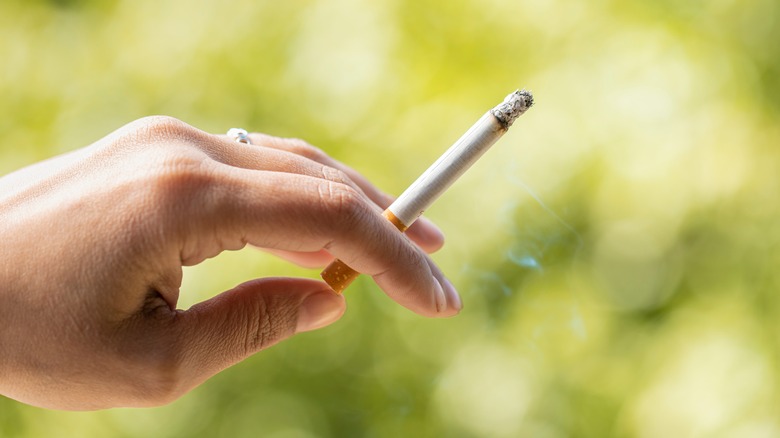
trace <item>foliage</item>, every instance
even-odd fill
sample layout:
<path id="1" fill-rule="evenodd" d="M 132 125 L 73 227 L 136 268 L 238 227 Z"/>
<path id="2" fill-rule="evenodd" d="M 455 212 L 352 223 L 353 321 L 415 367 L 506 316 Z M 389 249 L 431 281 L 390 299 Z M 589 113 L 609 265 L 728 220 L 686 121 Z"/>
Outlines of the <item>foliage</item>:
<path id="1" fill-rule="evenodd" d="M 155 113 L 172 115 L 212 133 L 239 126 L 276 135 L 302 137 L 362 172 L 390 193 L 397 194 L 484 112 L 516 87 L 532 88 L 538 104 L 428 213 L 446 232 L 449 244 L 435 257 L 464 295 L 465 311 L 453 320 L 425 320 L 395 305 L 365 278 L 348 291 L 349 312 L 336 326 L 294 338 L 224 372 L 169 407 L 81 413 L 45 411 L 0 398 L 0 436 L 232 436 L 306 437 L 321 436 L 603 437 L 778 436 L 780 301 L 778 198 L 779 191 L 780 5 L 772 0 L 575 2 L 490 0 L 302 1 L 10 1 L 0 2 L 0 173 L 88 144 L 132 119 Z M 224 255 L 186 271 L 181 305 L 185 307 L 250 278 L 268 275 L 317 276 L 250 249 Z"/>

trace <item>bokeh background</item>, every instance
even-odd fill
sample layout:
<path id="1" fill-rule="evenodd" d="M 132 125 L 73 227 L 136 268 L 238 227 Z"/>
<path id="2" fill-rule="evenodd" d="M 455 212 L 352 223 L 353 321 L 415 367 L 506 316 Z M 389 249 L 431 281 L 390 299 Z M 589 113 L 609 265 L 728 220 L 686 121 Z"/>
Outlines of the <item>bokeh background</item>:
<path id="1" fill-rule="evenodd" d="M 299 1 L 5 0 L 0 3 L 0 174 L 88 144 L 131 120 L 150 114 L 167 114 L 214 133 L 236 126 L 277 135 L 304 138 L 360 171 L 389 193 L 398 194 L 478 117 L 517 87 L 533 89 L 538 104 L 427 213 L 448 235 L 448 244 L 435 257 L 463 294 L 465 310 L 449 320 L 426 320 L 394 304 L 365 277 L 348 291 L 349 313 L 333 327 L 296 337 L 223 372 L 177 402 L 162 408 L 73 413 L 42 410 L 0 398 L 0 436 L 233 437 L 607 437 L 780 437 L 780 207 L 780 4 L 775 0 L 597 0 L 579 3 L 559 0 L 303 0 Z M 317 276 L 318 271 L 295 268 L 254 249 L 225 254 L 185 271 L 182 308 L 251 278 L 269 275 Z"/>

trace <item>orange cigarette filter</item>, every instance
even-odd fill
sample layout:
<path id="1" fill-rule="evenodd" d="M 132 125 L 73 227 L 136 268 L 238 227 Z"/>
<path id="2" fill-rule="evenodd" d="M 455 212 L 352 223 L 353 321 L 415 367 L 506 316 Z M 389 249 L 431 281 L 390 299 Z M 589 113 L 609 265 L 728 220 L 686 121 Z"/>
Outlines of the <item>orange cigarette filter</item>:
<path id="1" fill-rule="evenodd" d="M 504 101 L 489 111 L 481 118 L 383 212 L 383 216 L 395 226 L 402 233 L 442 194 L 505 133 L 518 117 L 533 105 L 533 96 L 529 91 L 519 90 L 508 95 Z M 321 272 L 321 278 L 335 291 L 341 294 L 360 274 L 337 258 Z"/>
<path id="2" fill-rule="evenodd" d="M 341 260 L 337 259 L 331 263 L 321 272 L 321 276 L 326 283 L 337 293 L 341 293 L 361 274 L 350 267 Z M 385 210 L 382 215 L 397 228 L 401 232 L 405 232 L 408 227 L 401 222 L 390 210 Z"/>

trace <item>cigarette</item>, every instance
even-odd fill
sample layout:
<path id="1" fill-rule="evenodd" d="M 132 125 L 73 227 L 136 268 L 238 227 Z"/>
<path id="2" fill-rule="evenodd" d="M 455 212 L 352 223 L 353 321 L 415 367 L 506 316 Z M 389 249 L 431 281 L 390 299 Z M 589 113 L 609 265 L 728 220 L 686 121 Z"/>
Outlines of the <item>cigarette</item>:
<path id="1" fill-rule="evenodd" d="M 533 95 L 524 89 L 509 94 L 504 101 L 486 113 L 383 212 L 383 216 L 402 232 L 406 231 L 422 214 L 437 199 L 500 138 L 504 135 L 517 118 L 528 110 L 533 104 Z M 337 258 L 321 272 L 321 278 L 336 292 L 341 294 L 360 274 Z"/>

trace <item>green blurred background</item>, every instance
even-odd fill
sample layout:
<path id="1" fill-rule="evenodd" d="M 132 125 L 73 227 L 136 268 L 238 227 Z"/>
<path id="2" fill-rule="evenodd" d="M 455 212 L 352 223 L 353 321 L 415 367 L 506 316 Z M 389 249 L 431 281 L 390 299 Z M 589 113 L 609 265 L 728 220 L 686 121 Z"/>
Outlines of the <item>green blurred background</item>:
<path id="1" fill-rule="evenodd" d="M 428 321 L 394 304 L 365 277 L 347 292 L 349 309 L 342 321 L 322 331 L 300 335 L 222 373 L 178 401 L 163 408 L 74 413 L 41 410 L 0 398 L 0 437 L 85 436 L 152 437 L 206 436 L 291 438 L 360 436 L 543 437 L 780 437 L 780 204 L 780 4 L 775 0 L 654 1 L 454 0 L 153 1 L 3 0 L 0 9 L 0 174 L 92 142 L 131 120 L 150 114 L 167 114 L 214 133 L 236 126 L 277 135 L 304 138 L 360 171 L 389 193 L 398 194 L 478 117 L 517 87 L 533 89 L 538 104 L 427 213 L 448 235 L 448 244 L 434 257 L 462 292 L 465 308 L 460 317 Z M 317 276 L 318 271 L 298 269 L 250 248 L 186 269 L 182 308 L 251 278 L 269 275 Z"/>

